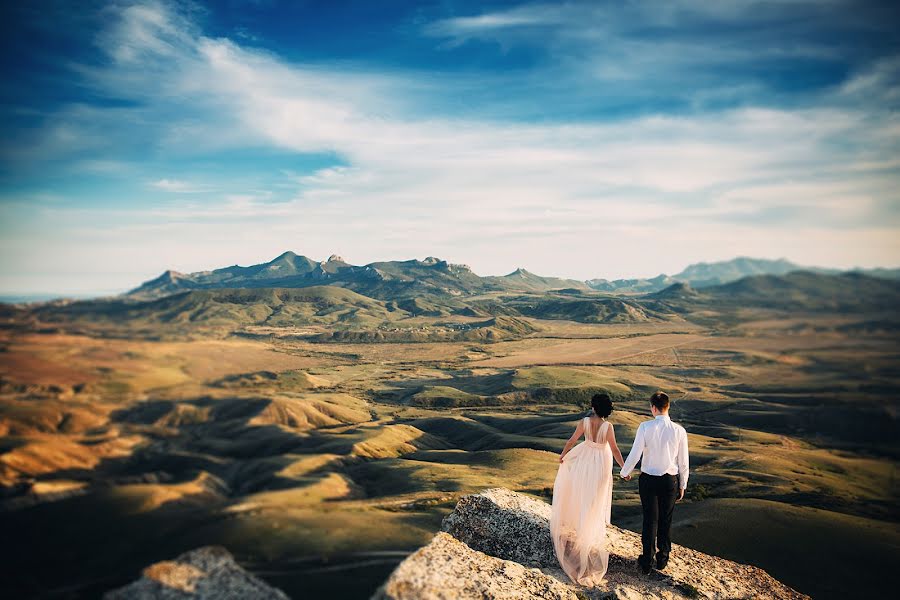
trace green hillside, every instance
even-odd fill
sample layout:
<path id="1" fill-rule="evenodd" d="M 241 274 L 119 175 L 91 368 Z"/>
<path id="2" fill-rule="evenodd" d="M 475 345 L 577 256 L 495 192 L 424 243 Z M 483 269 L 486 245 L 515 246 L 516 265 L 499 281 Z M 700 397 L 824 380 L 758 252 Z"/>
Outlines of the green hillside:
<path id="1" fill-rule="evenodd" d="M 542 319 L 559 320 L 570 320 L 585 323 L 611 324 L 618 323 L 637 323 L 667 320 L 672 315 L 666 313 L 667 307 L 653 306 L 633 299 L 613 297 L 569 298 L 551 295 L 540 297 L 521 297 L 509 301 L 508 305 L 526 316 Z"/>
<path id="2" fill-rule="evenodd" d="M 156 288 L 142 286 L 141 291 L 124 297 L 49 302 L 28 306 L 7 306 L 4 313 L 20 327 L 35 329 L 50 328 L 114 336 L 226 335 L 239 331 L 242 335 L 271 336 L 277 328 L 313 327 L 318 329 L 289 333 L 320 341 L 355 342 L 408 342 L 445 341 L 498 342 L 531 336 L 542 328 L 540 321 L 568 321 L 600 325 L 646 324 L 690 321 L 703 326 L 729 327 L 756 317 L 760 311 L 858 313 L 890 312 L 900 303 L 900 281 L 873 277 L 859 273 L 831 274 L 798 271 L 782 275 L 758 275 L 698 290 L 683 282 L 640 296 L 615 296 L 590 290 L 570 280 L 539 277 L 522 270 L 501 278 L 481 278 L 464 266 L 435 259 L 373 263 L 362 268 L 349 265 L 337 257 L 311 267 L 309 259 L 288 253 L 265 265 L 229 268 L 186 276 L 168 273 Z M 879 315 L 871 325 L 882 331 L 892 326 Z M 247 331 L 253 327 L 270 328 L 264 333 Z"/>
<path id="3" fill-rule="evenodd" d="M 869 310 L 894 308 L 900 295 L 900 282 L 872 277 L 858 273 L 830 275 L 801 271 L 781 276 L 765 275 L 749 277 L 730 283 L 705 289 L 704 292 L 720 302 L 736 302 L 770 307 L 813 310 L 832 310 L 836 311 L 865 309 Z"/>
<path id="4" fill-rule="evenodd" d="M 370 324 L 409 315 L 403 311 L 389 309 L 384 303 L 343 288 L 331 286 L 317 286 L 299 289 L 287 289 L 283 288 L 194 290 L 146 302 L 131 302 L 123 300 L 89 301 L 74 302 L 63 306 L 44 306 L 35 311 L 42 320 L 50 322 L 68 319 L 104 322 L 129 322 L 149 324 L 196 324 L 234 326 L 253 324 L 278 326 L 312 324 Z"/>

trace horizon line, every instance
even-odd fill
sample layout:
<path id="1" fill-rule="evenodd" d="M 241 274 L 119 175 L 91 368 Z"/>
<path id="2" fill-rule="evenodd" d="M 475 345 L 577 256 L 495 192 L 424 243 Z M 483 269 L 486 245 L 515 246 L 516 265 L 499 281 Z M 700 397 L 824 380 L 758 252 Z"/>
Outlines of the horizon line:
<path id="1" fill-rule="evenodd" d="M 159 274 L 130 287 L 118 288 L 118 291 L 110 289 L 99 291 L 38 291 L 20 292 L 8 291 L 0 292 L 0 303 L 26 303 L 70 299 L 93 299 L 120 296 L 170 271 L 187 274 L 207 272 L 236 266 L 246 268 L 260 264 L 266 264 L 288 253 L 306 258 L 310 257 L 288 250 L 267 261 L 246 266 L 235 264 L 201 271 L 183 272 L 172 269 L 165 269 Z M 480 277 L 503 277 L 522 269 L 534 275 L 583 282 L 603 280 L 612 282 L 619 281 L 652 279 L 661 276 L 674 276 L 692 266 L 721 264 L 743 259 L 775 262 L 782 261 L 788 262 L 798 267 L 792 272 L 818 269 L 839 271 L 841 273 L 849 273 L 870 270 L 900 270 L 900 265 L 894 266 L 881 265 L 867 266 L 857 265 L 849 268 L 815 265 L 801 265 L 785 257 L 773 259 L 739 255 L 728 259 L 692 262 L 674 274 L 661 272 L 650 276 L 636 276 L 612 278 L 602 277 L 594 277 L 582 279 L 548 274 L 544 275 L 533 272 L 524 267 L 519 267 L 501 274 L 489 274 L 481 275 L 472 270 L 474 274 Z M 365 266 L 380 262 L 405 262 L 423 259 L 413 258 L 402 260 L 373 261 L 358 265 L 346 263 L 351 266 Z M 472 269 L 464 263 L 455 263 L 445 259 L 438 259 L 453 265 L 462 265 Z M 336 256 L 344 260 L 341 254 L 333 253 L 328 257 Z M 314 262 L 326 263 L 328 259 Z M 425 258 L 438 258 L 431 255 Z"/>

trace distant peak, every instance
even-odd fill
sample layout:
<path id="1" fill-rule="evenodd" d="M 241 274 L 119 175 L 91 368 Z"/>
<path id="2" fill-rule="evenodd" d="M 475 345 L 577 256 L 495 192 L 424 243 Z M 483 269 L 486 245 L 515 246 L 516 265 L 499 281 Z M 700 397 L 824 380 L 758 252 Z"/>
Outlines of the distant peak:
<path id="1" fill-rule="evenodd" d="M 437 263 L 443 262 L 439 259 L 433 256 L 427 256 L 422 262 L 423 264 L 430 265 L 439 264 Z"/>
<path id="2" fill-rule="evenodd" d="M 336 262 L 345 263 L 344 259 L 340 256 L 336 254 L 332 254 L 327 260 L 327 262 Z"/>
<path id="3" fill-rule="evenodd" d="M 701 294 L 694 289 L 688 282 L 681 281 L 672 284 L 654 294 L 655 297 L 676 299 L 677 298 L 688 298 L 699 297 Z"/>
<path id="4" fill-rule="evenodd" d="M 298 255 L 292 251 L 286 251 L 271 261 L 272 262 L 279 260 L 286 259 L 292 259 L 297 257 Z"/>
<path id="5" fill-rule="evenodd" d="M 516 269 L 516 270 L 509 274 L 509 276 L 520 276 L 525 277 L 523 276 L 531 275 L 531 273 L 525 269 L 521 267 L 520 267 Z"/>
<path id="6" fill-rule="evenodd" d="M 185 277 L 184 273 L 173 270 L 169 269 L 171 270 L 166 270 L 163 274 L 158 277 L 157 281 L 174 281 Z"/>

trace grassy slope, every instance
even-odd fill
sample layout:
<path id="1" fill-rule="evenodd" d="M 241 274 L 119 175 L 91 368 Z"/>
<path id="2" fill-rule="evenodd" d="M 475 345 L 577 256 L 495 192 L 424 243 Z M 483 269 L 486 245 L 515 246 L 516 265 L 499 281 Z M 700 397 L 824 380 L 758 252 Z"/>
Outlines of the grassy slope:
<path id="1" fill-rule="evenodd" d="M 794 435 L 794 415 L 810 413 L 809 398 L 822 397 L 821 373 L 800 367 L 824 359 L 823 351 L 784 350 L 799 338 L 782 336 L 770 342 L 753 335 L 747 339 L 711 338 L 695 350 L 683 345 L 659 362 L 628 347 L 614 348 L 608 366 L 544 367 L 549 338 L 518 342 L 538 358 L 517 368 L 486 368 L 468 356 L 469 344 L 279 344 L 278 352 L 260 351 L 261 343 L 171 344 L 73 343 L 41 357 L 107 366 L 115 373 L 150 363 L 169 368 L 172 356 L 193 382 L 146 389 L 151 401 L 133 407 L 131 397 L 116 397 L 114 416 L 122 434 L 157 443 L 127 461 L 111 456 L 98 466 L 66 475 L 75 478 L 149 477 L 91 490 L 90 494 L 0 516 L 2 529 L 25 544 L 4 548 L 3 562 L 38 586 L 59 587 L 88 581 L 118 568 L 116 578 L 130 579 L 147 563 L 205 543 L 223 543 L 300 594 L 304 583 L 343 585 L 352 571 L 305 571 L 291 563 L 306 556 L 346 557 L 358 551 L 410 549 L 426 541 L 459 494 L 499 485 L 541 495 L 551 484 L 556 471 L 555 454 L 572 430 L 583 406 L 512 404 L 508 407 L 436 410 L 372 401 L 374 390 L 393 389 L 459 398 L 542 389 L 610 389 L 617 398 L 648 386 L 677 390 L 675 410 L 691 431 L 693 481 L 716 495 L 771 498 L 798 504 L 809 502 L 856 512 L 886 503 L 890 463 L 879 457 L 827 450 Z M 677 530 L 685 544 L 695 532 L 697 546 L 715 554 L 763 548 L 747 559 L 765 566 L 763 553 L 782 549 L 781 561 L 797 573 L 815 573 L 820 558 L 809 551 L 824 545 L 817 532 L 826 531 L 839 546 L 854 549 L 843 558 L 861 573 L 867 566 L 866 544 L 879 549 L 873 530 L 897 525 L 822 511 L 783 512 L 784 504 L 754 500 L 718 498 L 681 506 L 679 514 L 699 525 Z M 21 426 L 67 436 L 65 444 L 81 444 L 79 431 L 96 426 L 68 396 L 48 403 L 51 413 L 33 415 L 34 400 L 5 405 Z M 624 452 L 639 422 L 647 418 L 645 400 L 622 398 L 612 419 Z M 625 520 L 638 509 L 635 481 L 615 487 L 616 511 Z M 845 394 L 828 396 L 829 413 L 858 406 L 863 390 L 857 386 Z M 862 353 L 858 340 L 845 353 L 828 359 L 850 371 L 858 370 L 850 357 Z M 895 347 L 881 343 L 865 350 L 890 365 Z M 860 588 L 856 579 L 837 576 L 828 584 L 847 593 Z M 791 528 L 805 533 L 807 542 L 783 543 Z M 367 597 L 381 576 L 377 574 L 352 597 Z M 889 369 L 877 372 L 884 390 L 894 389 Z M 607 342 L 601 336 L 577 341 L 596 348 Z M 53 538 L 55 557 L 45 559 L 46 540 Z M 10 440 L 5 456 L 16 457 L 18 440 Z M 833 353 L 837 338 L 817 341 Z M 163 472 L 175 476 L 170 482 L 152 479 Z M 574 334 L 596 336 L 597 325 Z M 111 583 L 105 580 L 92 589 L 99 592 Z M 784 393 L 803 388 L 803 398 Z M 640 349 L 650 338 L 632 339 Z M 56 431 L 63 421 L 71 431 Z M 98 362 L 115 348 L 108 362 Z M 71 413 L 65 422 L 55 414 Z"/>

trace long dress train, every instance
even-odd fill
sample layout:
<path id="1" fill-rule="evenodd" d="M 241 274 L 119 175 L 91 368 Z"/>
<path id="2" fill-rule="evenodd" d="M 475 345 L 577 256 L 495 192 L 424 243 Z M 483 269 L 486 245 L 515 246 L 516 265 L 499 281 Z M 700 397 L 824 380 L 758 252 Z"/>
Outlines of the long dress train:
<path id="1" fill-rule="evenodd" d="M 610 422 L 604 421 L 596 435 L 592 435 L 590 417 L 584 417 L 585 440 L 567 453 L 559 467 L 554 486 L 550 527 L 552 540 L 560 565 L 573 582 L 589 587 L 598 585 L 606 574 L 609 555 L 606 540 L 606 526 L 610 523 L 612 494 L 612 451 L 605 440 Z"/>

